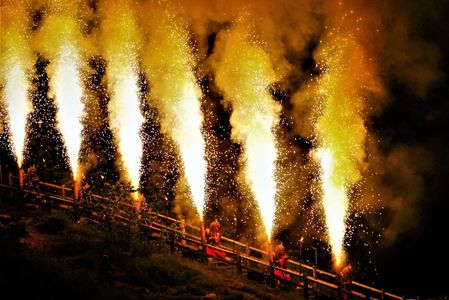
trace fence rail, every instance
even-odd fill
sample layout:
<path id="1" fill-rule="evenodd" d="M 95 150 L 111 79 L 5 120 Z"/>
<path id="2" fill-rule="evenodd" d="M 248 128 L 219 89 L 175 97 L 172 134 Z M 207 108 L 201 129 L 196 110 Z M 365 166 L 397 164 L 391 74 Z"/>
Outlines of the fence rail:
<path id="1" fill-rule="evenodd" d="M 206 247 L 223 251 L 226 255 L 226 259 L 210 256 L 209 258 L 220 260 L 226 264 L 235 266 L 239 274 L 245 269 L 251 272 L 267 273 L 273 279 L 273 270 L 278 270 L 285 274 L 289 274 L 291 278 L 290 284 L 300 287 L 307 300 L 309 291 L 315 293 L 337 298 L 341 297 L 343 292 L 357 299 L 396 299 L 400 300 L 405 298 L 358 282 L 352 281 L 351 290 L 343 290 L 342 286 L 337 283 L 338 279 L 337 275 L 297 261 L 288 260 L 286 269 L 275 266 L 268 260 L 254 256 L 255 252 L 259 256 L 267 258 L 268 252 L 227 237 L 221 237 L 223 242 L 221 246 L 206 245 L 204 239 L 201 235 L 201 228 L 192 224 L 186 224 L 182 221 L 150 210 L 144 217 L 138 218 L 136 213 L 132 216 L 134 206 L 130 203 L 115 201 L 119 205 L 112 215 L 113 219 L 125 225 L 137 224 L 140 229 L 150 230 L 150 233 L 156 233 L 160 238 L 164 238 L 171 244 L 171 248 L 176 248 L 196 252 L 206 260 Z M 71 209 L 78 204 L 73 194 L 73 188 L 40 181 L 40 185 L 46 188 L 39 194 L 52 200 L 56 205 L 62 208 Z M 0 184 L 1 192 L 38 194 L 31 191 L 27 191 L 20 188 L 14 182 L 18 183 L 18 177 L 10 176 L 8 185 Z M 105 211 L 110 203 L 115 200 L 99 195 L 92 194 L 92 198 L 97 202 L 96 207 L 99 211 L 94 210 L 93 217 L 99 218 L 101 211 Z"/>

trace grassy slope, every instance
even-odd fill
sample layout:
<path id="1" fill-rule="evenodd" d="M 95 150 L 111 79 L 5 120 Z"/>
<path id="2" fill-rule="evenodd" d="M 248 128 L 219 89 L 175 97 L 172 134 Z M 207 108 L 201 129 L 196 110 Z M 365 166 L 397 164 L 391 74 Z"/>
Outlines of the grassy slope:
<path id="1" fill-rule="evenodd" d="M 53 212 L 49 215 L 42 212 L 35 212 L 33 217 L 23 217 L 14 223 L 9 220 L 0 223 L 0 295 L 9 295 L 5 299 L 152 299 L 298 299 L 298 291 L 288 292 L 269 288 L 261 283 L 252 282 L 243 277 L 229 271 L 206 265 L 179 255 L 169 255 L 167 247 L 158 241 L 145 242 L 135 241 L 128 244 L 127 239 L 116 237 L 113 241 L 107 240 L 104 232 L 99 231 L 95 225 L 83 224 L 72 224 L 67 217 L 59 212 Z M 100 275 L 99 268 L 101 257 L 104 252 L 108 254 L 116 276 L 115 285 L 106 284 Z"/>

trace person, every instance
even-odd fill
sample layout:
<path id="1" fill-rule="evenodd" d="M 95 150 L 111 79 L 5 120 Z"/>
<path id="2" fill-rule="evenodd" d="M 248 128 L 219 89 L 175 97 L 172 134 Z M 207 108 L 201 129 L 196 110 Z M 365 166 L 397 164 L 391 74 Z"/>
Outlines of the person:
<path id="1" fill-rule="evenodd" d="M 206 243 L 212 245 L 216 247 L 220 247 L 220 242 L 221 236 L 220 229 L 221 225 L 217 219 L 215 219 L 210 225 L 208 229 L 206 229 Z M 212 256 L 222 258 L 226 258 L 226 253 L 220 250 L 206 246 L 206 253 L 208 256 Z"/>
<path id="2" fill-rule="evenodd" d="M 79 192 L 79 199 L 85 203 L 86 205 L 90 205 L 91 203 L 91 186 L 85 177 L 84 176 L 81 180 L 81 188 Z"/>
<path id="3" fill-rule="evenodd" d="M 101 260 L 98 269 L 100 279 L 106 284 L 109 285 L 114 285 L 115 283 L 115 277 L 114 270 L 110 262 L 109 256 L 107 254 L 103 254 L 101 258 Z"/>
<path id="4" fill-rule="evenodd" d="M 75 213 L 77 221 L 78 224 L 82 221 L 82 217 L 88 217 L 92 216 L 93 210 L 91 198 L 91 186 L 87 179 L 83 176 L 81 179 L 81 186 L 79 190 L 78 195 L 79 202 L 75 203 Z"/>
<path id="5" fill-rule="evenodd" d="M 33 178 L 37 176 L 36 174 L 37 170 L 35 164 L 30 165 L 27 169 L 26 178 L 27 181 L 32 181 L 32 177 Z"/>
<path id="6" fill-rule="evenodd" d="M 287 268 L 286 264 L 288 257 L 284 246 L 282 241 L 280 240 L 279 240 L 273 251 L 273 263 L 275 267 L 277 267 L 285 269 Z M 275 269 L 274 272 L 274 276 L 277 283 L 277 286 L 279 286 L 281 282 L 290 282 L 291 278 L 290 274 L 287 273 L 277 269 Z"/>
<path id="7" fill-rule="evenodd" d="M 341 282 L 343 290 L 343 298 L 345 299 L 349 299 L 350 292 L 352 291 L 352 265 L 349 263 L 342 268 L 340 272 Z"/>
<path id="8" fill-rule="evenodd" d="M 41 203 L 42 201 L 42 196 L 40 192 L 39 182 L 40 180 L 39 176 L 37 174 L 37 170 L 35 164 L 31 164 L 27 169 L 26 175 L 25 178 L 25 190 L 29 191 L 25 194 L 25 198 L 31 200 L 31 202 Z"/>

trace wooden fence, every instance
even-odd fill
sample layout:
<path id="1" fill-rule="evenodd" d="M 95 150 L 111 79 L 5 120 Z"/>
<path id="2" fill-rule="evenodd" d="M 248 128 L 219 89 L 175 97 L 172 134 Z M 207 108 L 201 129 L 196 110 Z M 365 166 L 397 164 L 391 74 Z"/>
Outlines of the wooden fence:
<path id="1" fill-rule="evenodd" d="M 139 232 L 146 232 L 151 238 L 164 239 L 170 244 L 171 251 L 179 250 L 193 252 L 204 260 L 210 259 L 219 260 L 224 264 L 235 266 L 236 271 L 240 274 L 244 271 L 259 273 L 274 282 L 274 270 L 279 270 L 285 274 L 289 274 L 291 278 L 290 284 L 299 287 L 304 298 L 308 299 L 310 293 L 339 299 L 345 293 L 355 299 L 404 299 L 406 298 L 354 281 L 352 283 L 350 291 L 344 289 L 343 285 L 336 283 L 339 281 L 336 274 L 321 270 L 303 263 L 297 262 L 290 259 L 287 262 L 287 268 L 283 269 L 273 265 L 268 258 L 268 252 L 224 236 L 221 239 L 221 246 L 217 247 L 210 245 L 206 247 L 214 248 L 226 253 L 225 259 L 212 256 L 206 257 L 205 244 L 201 228 L 192 224 L 187 224 L 183 221 L 150 210 L 144 215 L 137 216 L 134 207 L 130 202 L 118 201 L 96 194 L 92 195 L 93 203 L 92 219 L 97 222 L 104 221 L 104 217 L 109 210 L 110 215 L 114 221 L 129 227 L 133 224 L 139 227 Z M 73 189 L 64 185 L 58 185 L 44 182 L 40 182 L 40 194 L 53 202 L 54 207 L 69 209 L 74 209 L 79 202 L 74 199 Z M 8 194 L 15 197 L 23 197 L 23 193 L 34 193 L 18 188 L 18 177 L 9 175 L 9 185 L 0 184 L 0 195 Z"/>

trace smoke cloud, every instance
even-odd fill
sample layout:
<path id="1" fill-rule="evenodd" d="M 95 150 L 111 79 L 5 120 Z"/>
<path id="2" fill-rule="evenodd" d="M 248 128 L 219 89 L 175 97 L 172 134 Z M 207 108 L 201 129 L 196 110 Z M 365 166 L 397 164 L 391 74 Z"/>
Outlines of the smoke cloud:
<path id="1" fill-rule="evenodd" d="M 170 189 L 168 180 L 178 179 L 176 168 L 183 174 L 174 189 L 175 211 L 193 219 L 192 199 L 200 215 L 207 200 L 206 189 L 216 197 L 210 201 L 226 215 L 250 203 L 248 191 L 231 194 L 228 190 L 245 188 L 249 176 L 240 177 L 246 166 L 262 166 L 264 159 L 269 162 L 261 174 L 273 174 L 274 183 L 270 188 L 270 203 L 264 200 L 257 205 L 267 205 L 271 215 L 277 214 L 275 233 L 282 233 L 282 228 L 321 236 L 325 221 L 319 220 L 321 195 L 317 171 L 320 166 L 312 154 L 320 147 L 330 147 L 337 158 L 333 181 L 345 188 L 349 195 L 348 217 L 356 211 L 374 210 L 373 218 L 381 218 L 386 244 L 392 243 L 396 236 L 419 222 L 417 210 L 422 199 L 424 175 L 432 166 L 420 159 L 432 160 L 432 153 L 403 141 L 388 140 L 376 126 L 385 109 L 397 100 L 396 88 L 406 89 L 417 98 L 425 99 L 428 91 L 442 76 L 439 66 L 440 55 L 438 48 L 423 38 L 423 25 L 430 20 L 438 19 L 441 8 L 437 2 L 425 2 L 428 12 L 423 16 L 423 2 L 395 1 L 300 1 L 238 0 L 216 1 L 199 0 L 121 1 L 34 1 L 32 6 L 25 2 L 2 1 L 2 30 L 16 19 L 21 25 L 13 48 L 23 64 L 23 70 L 29 70 L 34 62 L 29 50 L 29 33 L 33 36 L 33 48 L 50 60 L 49 75 L 54 78 L 59 46 L 68 40 L 76 50 L 81 68 L 94 56 L 104 59 L 109 100 L 107 113 L 94 106 L 96 93 L 84 92 L 88 123 L 93 122 L 88 134 L 97 133 L 107 114 L 122 159 L 121 169 L 129 168 L 122 176 L 131 178 L 136 186 L 139 182 L 142 143 L 138 133 L 144 120 L 139 107 L 139 74 L 142 70 L 149 87 L 145 95 L 152 110 L 156 109 L 161 132 L 171 141 L 180 155 L 178 163 L 155 167 L 150 172 L 164 172 L 171 175 L 152 176 L 165 183 L 164 191 Z M 222 163 L 235 169 L 225 173 L 231 178 L 221 178 L 207 167 L 204 155 L 214 158 L 213 165 Z M 5 30 L 2 40 L 1 84 L 4 90 L 8 88 L 5 79 L 5 38 L 14 36 Z M 209 173 L 229 187 L 224 188 L 205 181 Z M 205 141 L 216 140 L 215 153 L 206 153 Z M 88 168 L 97 162 L 92 158 L 82 158 Z M 213 103 L 220 108 L 209 112 L 205 103 Z M 262 145 L 250 140 L 256 137 L 270 142 Z M 203 114 L 217 121 L 203 124 Z M 242 166 L 232 165 L 229 160 L 241 160 Z M 215 136 L 207 139 L 205 132 Z M 372 226 L 380 226 L 373 219 Z"/>

